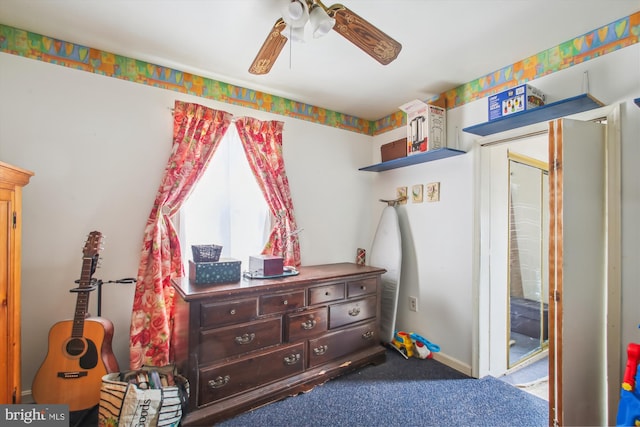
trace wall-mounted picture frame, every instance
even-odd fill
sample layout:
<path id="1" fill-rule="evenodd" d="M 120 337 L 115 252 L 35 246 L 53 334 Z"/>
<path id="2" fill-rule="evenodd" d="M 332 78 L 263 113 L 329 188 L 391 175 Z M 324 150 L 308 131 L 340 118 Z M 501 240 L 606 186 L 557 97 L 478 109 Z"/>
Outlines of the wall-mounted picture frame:
<path id="1" fill-rule="evenodd" d="M 427 202 L 436 202 L 440 200 L 440 183 L 438 182 L 433 182 L 435 183 L 430 183 L 426 185 L 426 198 Z"/>
<path id="2" fill-rule="evenodd" d="M 407 203 L 407 196 L 408 188 L 406 187 L 398 187 L 396 191 L 396 195 L 397 199 L 404 199 L 399 202 L 400 205 L 403 205 Z"/>
<path id="3" fill-rule="evenodd" d="M 423 201 L 423 186 L 422 184 L 412 185 L 412 191 L 411 196 L 412 194 L 412 202 L 415 203 L 422 203 Z"/>

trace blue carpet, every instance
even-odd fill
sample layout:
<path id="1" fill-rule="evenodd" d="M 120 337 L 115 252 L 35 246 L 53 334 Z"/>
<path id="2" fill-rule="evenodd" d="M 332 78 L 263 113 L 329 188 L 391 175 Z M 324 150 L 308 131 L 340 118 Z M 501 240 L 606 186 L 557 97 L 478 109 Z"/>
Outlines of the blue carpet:
<path id="1" fill-rule="evenodd" d="M 378 366 L 369 366 L 316 387 L 308 393 L 282 400 L 222 422 L 220 426 L 282 427 L 287 426 L 367 426 L 496 426 L 548 426 L 548 402 L 492 377 L 477 379 L 470 378 L 434 360 L 405 359 L 393 351 L 387 351 L 387 362 Z"/>

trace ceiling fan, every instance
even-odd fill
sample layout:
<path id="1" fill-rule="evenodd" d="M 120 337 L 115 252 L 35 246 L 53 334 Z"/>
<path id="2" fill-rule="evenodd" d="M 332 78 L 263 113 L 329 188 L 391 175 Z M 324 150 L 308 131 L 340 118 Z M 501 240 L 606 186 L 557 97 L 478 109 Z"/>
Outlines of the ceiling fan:
<path id="1" fill-rule="evenodd" d="M 332 29 L 337 32 L 380 63 L 386 65 L 393 61 L 398 55 L 402 47 L 401 44 L 370 23 L 341 4 L 336 4 L 327 8 L 320 0 L 283 0 L 282 17 L 277 20 L 263 44 L 249 69 L 251 74 L 267 74 L 272 67 L 289 38 L 297 42 L 304 38 L 305 25 L 309 25 L 314 38 L 322 37 Z"/>

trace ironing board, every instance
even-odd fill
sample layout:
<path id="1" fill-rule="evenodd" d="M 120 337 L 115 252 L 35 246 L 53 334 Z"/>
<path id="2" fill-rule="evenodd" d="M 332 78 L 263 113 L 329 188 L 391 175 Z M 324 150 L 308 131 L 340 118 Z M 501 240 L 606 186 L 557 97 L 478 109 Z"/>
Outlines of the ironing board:
<path id="1" fill-rule="evenodd" d="M 404 198 L 392 200 L 380 200 L 389 204 L 383 209 L 372 244 L 369 265 L 386 269 L 386 273 L 381 276 L 382 289 L 381 296 L 380 337 L 381 341 L 386 344 L 392 341 L 395 330 L 402 257 L 401 238 L 398 216 L 395 207 Z"/>

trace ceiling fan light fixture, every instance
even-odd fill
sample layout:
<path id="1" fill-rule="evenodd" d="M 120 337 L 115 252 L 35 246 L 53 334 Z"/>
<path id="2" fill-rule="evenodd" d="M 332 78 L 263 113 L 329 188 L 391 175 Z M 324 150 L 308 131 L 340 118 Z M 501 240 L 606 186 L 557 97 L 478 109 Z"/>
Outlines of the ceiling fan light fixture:
<path id="1" fill-rule="evenodd" d="M 309 14 L 309 20 L 314 38 L 318 38 L 323 36 L 327 34 L 334 26 L 336 21 L 328 15 L 324 8 L 317 4 L 314 4 Z"/>
<path id="2" fill-rule="evenodd" d="M 287 42 L 297 40 L 303 41 L 308 39 L 312 33 L 315 38 L 320 37 L 332 29 L 381 64 L 386 65 L 395 60 L 402 49 L 402 45 L 369 22 L 341 4 L 335 4 L 327 8 L 320 0 L 273 0 L 279 3 L 282 14 L 282 18 L 277 19 L 267 36 L 249 69 L 250 74 L 260 75 L 267 74 L 271 69 Z M 294 16 L 300 19 L 292 20 L 291 10 Z M 304 11 L 300 15 L 300 8 Z M 305 25 L 309 21 L 308 29 Z"/>
<path id="3" fill-rule="evenodd" d="M 303 15 L 304 9 L 302 5 L 299 1 L 290 1 L 288 8 L 288 11 L 287 11 L 290 18 L 294 20 L 299 20 Z"/>
<path id="4" fill-rule="evenodd" d="M 309 18 L 309 13 L 308 6 L 305 0 L 285 0 L 283 4 L 282 11 L 282 17 L 286 24 L 294 28 L 302 27 L 308 22 Z"/>
<path id="5" fill-rule="evenodd" d="M 304 43 L 306 41 L 305 32 L 305 27 L 292 27 L 287 25 L 281 33 L 284 36 L 294 42 L 300 42 Z"/>

